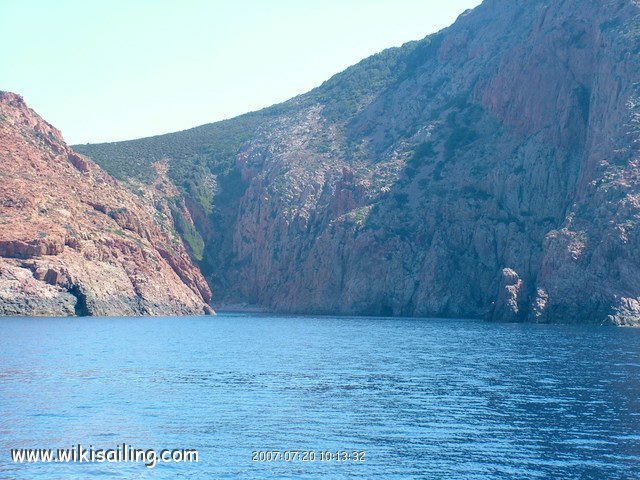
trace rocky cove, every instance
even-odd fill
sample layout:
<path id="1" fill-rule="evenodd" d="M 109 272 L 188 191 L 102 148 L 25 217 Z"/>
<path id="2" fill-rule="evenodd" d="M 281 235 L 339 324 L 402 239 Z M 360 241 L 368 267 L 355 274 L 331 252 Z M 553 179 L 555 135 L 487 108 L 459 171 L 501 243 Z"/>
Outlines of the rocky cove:
<path id="1" fill-rule="evenodd" d="M 21 169 L 41 161 L 65 166 L 55 173 L 83 196 L 79 209 L 42 205 L 3 181 L 2 276 L 10 292 L 26 290 L 21 274 L 57 302 L 71 294 L 56 311 L 72 312 L 74 284 L 86 297 L 90 314 L 111 313 L 105 303 L 120 287 L 99 287 L 88 279 L 104 278 L 104 285 L 128 285 L 115 313 L 201 312 L 207 304 L 244 304 L 275 312 L 355 315 L 471 317 L 498 321 L 588 323 L 638 326 L 640 322 L 639 152 L 640 138 L 640 6 L 633 0 L 600 1 L 488 0 L 461 15 L 453 25 L 421 40 L 381 52 L 332 77 L 316 89 L 267 109 L 176 133 L 123 142 L 66 147 L 57 132 L 26 111 L 11 94 L 3 94 L 3 153 Z M 47 195 L 62 193 L 38 173 L 49 167 L 38 166 L 29 180 Z M 73 221 L 60 225 L 48 216 L 57 209 L 68 210 Z M 4 312 L 30 311 L 3 293 Z"/>

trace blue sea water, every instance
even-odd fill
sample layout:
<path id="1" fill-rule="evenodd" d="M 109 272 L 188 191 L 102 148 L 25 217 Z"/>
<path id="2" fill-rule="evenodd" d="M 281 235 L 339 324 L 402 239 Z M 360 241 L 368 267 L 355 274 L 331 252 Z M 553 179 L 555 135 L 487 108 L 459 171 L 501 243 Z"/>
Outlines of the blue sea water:
<path id="1" fill-rule="evenodd" d="M 464 320 L 308 317 L 224 314 L 213 317 L 157 318 L 0 318 L 0 479 L 89 478 L 224 478 L 543 479 L 640 479 L 640 330 L 582 326 L 498 324 Z M 199 463 L 159 463 L 151 470 L 142 463 L 55 463 L 19 464 L 11 461 L 10 448 L 66 448 L 79 444 L 108 449 L 125 443 L 136 448 L 197 448 Z M 316 451 L 315 461 L 252 462 L 252 451 Z M 365 451 L 365 462 L 320 460 L 319 451 Z"/>

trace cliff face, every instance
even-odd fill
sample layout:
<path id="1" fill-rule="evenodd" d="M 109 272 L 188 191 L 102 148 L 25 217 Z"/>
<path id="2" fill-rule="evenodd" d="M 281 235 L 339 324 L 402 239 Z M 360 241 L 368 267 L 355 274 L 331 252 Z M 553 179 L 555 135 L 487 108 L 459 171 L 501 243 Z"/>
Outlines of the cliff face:
<path id="1" fill-rule="evenodd" d="M 193 266 L 180 240 L 172 237 L 173 224 L 162 211 L 170 192 L 160 179 L 138 196 L 121 186 L 99 167 L 66 146 L 60 133 L 26 106 L 22 98 L 12 93 L 0 92 L 0 315 L 82 315 L 195 314 L 209 311 L 210 290 L 199 271 Z"/>
<path id="2" fill-rule="evenodd" d="M 224 301 L 255 303 L 278 311 L 353 314 L 467 316 L 516 321 L 640 324 L 639 152 L 640 130 L 640 6 L 636 0 L 490 0 L 462 15 L 453 26 L 427 38 L 376 55 L 330 79 L 318 89 L 261 112 L 185 132 L 131 142 L 81 147 L 117 175 L 137 176 L 113 158 L 149 164 L 166 157 L 177 179 L 186 164 L 201 168 L 205 175 L 187 179 L 182 190 L 205 245 L 203 267 Z M 224 136 L 234 125 L 243 127 L 242 134 Z M 208 258 L 216 258 L 218 273 L 209 268 Z"/>

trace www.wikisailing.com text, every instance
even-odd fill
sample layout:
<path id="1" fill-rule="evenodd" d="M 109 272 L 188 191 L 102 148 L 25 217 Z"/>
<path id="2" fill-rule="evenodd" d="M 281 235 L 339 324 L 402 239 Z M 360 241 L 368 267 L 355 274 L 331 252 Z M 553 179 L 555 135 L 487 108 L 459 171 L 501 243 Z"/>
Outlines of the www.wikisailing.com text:
<path id="1" fill-rule="evenodd" d="M 142 463 L 148 468 L 153 468 L 159 463 L 173 463 L 181 462 L 198 463 L 198 451 L 194 449 L 162 449 L 162 450 L 134 448 L 124 443 L 113 448 L 105 449 L 91 446 L 85 448 L 80 444 L 67 448 L 48 449 L 44 448 L 31 448 L 11 449 L 11 458 L 14 463 L 115 463 L 137 462 Z"/>

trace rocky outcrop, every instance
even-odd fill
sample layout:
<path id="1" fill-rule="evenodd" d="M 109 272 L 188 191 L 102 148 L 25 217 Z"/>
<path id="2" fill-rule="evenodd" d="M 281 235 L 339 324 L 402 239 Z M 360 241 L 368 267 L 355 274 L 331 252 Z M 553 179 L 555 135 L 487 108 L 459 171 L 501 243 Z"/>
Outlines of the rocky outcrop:
<path id="1" fill-rule="evenodd" d="M 19 258 L 26 259 L 46 255 L 57 255 L 63 252 L 65 246 L 63 239 L 40 238 L 28 241 L 14 240 L 8 240 L 0 241 L 0 257 L 11 258 Z"/>
<path id="2" fill-rule="evenodd" d="M 514 322 L 522 321 L 526 317 L 528 304 L 527 291 L 523 282 L 515 271 L 509 268 L 504 268 L 501 273 L 501 280 L 499 286 L 497 298 L 487 315 L 487 319 L 492 320 L 498 320 Z"/>
<path id="3" fill-rule="evenodd" d="M 134 159 L 146 165 L 165 157 L 176 179 L 186 163 L 216 176 L 212 214 L 193 216 L 206 244 L 203 266 L 209 257 L 226 259 L 210 278 L 224 302 L 257 305 L 284 312 L 467 317 L 512 321 L 605 323 L 623 325 L 640 325 L 639 187 L 640 159 L 640 7 L 635 0 L 487 0 L 441 32 L 372 57 L 344 71 L 311 92 L 261 112 L 175 134 L 119 144 L 88 146 L 83 149 L 120 175 L 140 175 L 124 167 Z M 193 176 L 182 191 L 192 206 L 209 198 Z M 233 132 L 222 142 L 220 132 Z M 117 155 L 129 161 L 111 162 Z"/>
<path id="4" fill-rule="evenodd" d="M 79 155 L 65 145 L 60 133 L 26 106 L 22 98 L 12 93 L 1 92 L 0 101 L 0 315 L 129 315 L 199 314 L 210 311 L 211 292 L 200 272 L 191 262 L 173 227 L 172 219 L 156 208 L 154 202 L 166 206 L 166 195 L 151 186 L 141 188 L 138 195 L 123 187 L 91 161 Z"/>

